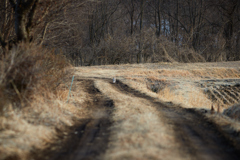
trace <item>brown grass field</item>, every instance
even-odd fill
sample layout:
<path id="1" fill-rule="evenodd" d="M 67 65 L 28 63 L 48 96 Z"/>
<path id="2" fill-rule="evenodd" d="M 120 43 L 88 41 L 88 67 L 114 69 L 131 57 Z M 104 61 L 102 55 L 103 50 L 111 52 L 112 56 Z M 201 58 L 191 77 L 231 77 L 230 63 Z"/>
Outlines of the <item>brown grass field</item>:
<path id="1" fill-rule="evenodd" d="M 1 61 L 0 96 L 1 113 L 0 118 L 0 159 L 6 160 L 19 159 L 24 160 L 33 159 L 135 159 L 238 159 L 240 151 L 239 135 L 240 131 L 239 115 L 240 111 L 238 107 L 240 90 L 240 62 L 196 63 L 163 63 L 114 65 L 83 67 L 72 67 L 60 56 L 50 54 L 46 57 L 39 53 L 40 48 L 33 47 L 27 49 L 23 46 L 9 57 Z M 67 101 L 73 74 L 75 76 L 69 100 Z M 116 83 L 111 82 L 114 77 L 118 79 Z M 50 61 L 40 61 L 46 59 Z"/>

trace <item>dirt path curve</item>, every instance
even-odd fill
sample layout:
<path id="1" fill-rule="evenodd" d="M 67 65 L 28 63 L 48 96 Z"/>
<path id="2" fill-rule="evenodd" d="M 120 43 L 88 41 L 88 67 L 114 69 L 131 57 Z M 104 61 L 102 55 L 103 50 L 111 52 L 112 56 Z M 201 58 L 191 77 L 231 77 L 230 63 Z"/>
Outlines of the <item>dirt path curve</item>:
<path id="1" fill-rule="evenodd" d="M 174 131 L 176 143 L 180 144 L 182 153 L 189 155 L 193 159 L 216 159 L 221 160 L 231 159 L 231 160 L 235 159 L 239 159 L 240 153 L 239 146 L 235 146 L 226 138 L 223 135 L 218 129 L 216 125 L 206 119 L 198 112 L 193 109 L 186 109 L 179 107 L 169 107 L 159 102 L 156 102 L 155 99 L 139 92 L 131 88 L 119 81 L 113 86 L 121 92 L 127 95 L 136 97 L 143 98 L 147 101 L 150 101 L 151 105 L 157 109 L 163 115 L 163 119 L 165 124 L 172 127 Z"/>

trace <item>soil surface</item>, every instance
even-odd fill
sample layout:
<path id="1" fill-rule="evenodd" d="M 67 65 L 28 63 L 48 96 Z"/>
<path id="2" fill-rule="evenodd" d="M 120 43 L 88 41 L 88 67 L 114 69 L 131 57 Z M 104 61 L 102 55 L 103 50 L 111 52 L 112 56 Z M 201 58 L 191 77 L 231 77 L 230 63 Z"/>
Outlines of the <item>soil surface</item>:
<path id="1" fill-rule="evenodd" d="M 161 120 L 174 131 L 175 141 L 179 146 L 179 152 L 183 155 L 187 155 L 191 159 L 200 159 L 198 160 L 207 159 L 213 159 L 224 160 L 228 159 L 235 160 L 239 159 L 240 155 L 240 144 L 235 144 L 232 140 L 225 136 L 219 128 L 212 122 L 205 118 L 202 113 L 194 109 L 188 109 L 169 103 L 168 104 L 160 102 L 156 99 L 131 88 L 127 85 L 118 80 L 114 84 L 111 79 L 93 78 L 85 79 L 78 78 L 77 81 L 84 81 L 86 85 L 86 88 L 93 100 L 92 105 L 93 108 L 101 110 L 101 116 L 97 116 L 89 119 L 85 119 L 77 122 L 75 127 L 71 128 L 69 132 L 71 133 L 62 141 L 54 145 L 62 146 L 58 149 L 53 151 L 51 148 L 45 151 L 38 159 L 65 160 L 92 159 L 110 159 L 108 158 L 104 158 L 107 153 L 107 150 L 111 149 L 110 141 L 114 141 L 112 138 L 114 133 L 111 127 L 114 125 L 113 116 L 115 113 L 115 100 L 111 99 L 111 96 L 107 96 L 106 93 L 102 93 L 94 84 L 95 81 L 100 81 L 109 85 L 115 91 L 133 98 L 140 98 L 149 104 L 154 108 L 162 115 Z M 184 156 L 182 158 L 176 157 L 173 159 L 184 159 Z M 122 159 L 132 159 L 127 157 L 126 157 Z M 151 158 L 155 160 L 160 158 Z M 159 150 L 161 150 L 160 146 Z"/>

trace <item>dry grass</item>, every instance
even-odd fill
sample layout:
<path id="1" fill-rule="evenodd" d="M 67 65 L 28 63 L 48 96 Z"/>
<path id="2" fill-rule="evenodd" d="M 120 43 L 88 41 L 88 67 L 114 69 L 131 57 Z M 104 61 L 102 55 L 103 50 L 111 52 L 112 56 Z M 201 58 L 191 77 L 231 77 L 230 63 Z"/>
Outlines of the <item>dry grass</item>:
<path id="1" fill-rule="evenodd" d="M 240 121 L 240 104 L 236 104 L 224 110 L 223 114 L 235 120 L 236 120 Z"/>
<path id="2" fill-rule="evenodd" d="M 164 89 L 158 93 L 160 99 L 161 99 L 164 101 L 171 101 L 177 104 L 181 104 L 181 106 L 188 108 L 206 108 L 207 106 L 208 110 L 211 103 L 211 102 L 204 93 L 200 90 L 194 87 L 194 86 L 187 85 L 183 87 L 185 87 L 185 91 L 184 89 L 180 89 L 176 90 L 177 89 L 172 89 L 168 87 Z"/>
<path id="3" fill-rule="evenodd" d="M 192 64 L 189 64 L 185 66 L 179 65 L 179 68 L 177 65 L 169 69 L 159 69 L 155 67 L 157 69 L 145 69 L 144 67 L 140 68 L 134 68 L 125 72 L 122 72 L 121 76 L 126 80 L 125 82 L 133 88 L 151 96 L 157 97 L 166 102 L 172 101 L 173 102 L 181 105 L 188 108 L 201 108 L 210 109 L 213 102 L 207 97 L 207 95 L 193 82 L 197 82 L 203 79 L 225 79 L 223 78 L 230 79 L 239 78 L 240 73 L 237 68 L 217 67 L 209 67 L 207 63 L 205 68 L 198 63 L 199 67 L 197 67 Z M 165 68 L 170 67 L 171 65 L 162 67 Z M 216 106 L 218 102 L 214 102 L 214 106 Z M 151 92 L 159 92 L 156 94 Z M 222 111 L 223 109 L 221 106 L 220 110 Z"/>
<path id="4" fill-rule="evenodd" d="M 60 55 L 55 55 L 53 51 L 49 51 L 40 47 L 41 46 L 29 45 L 22 44 L 17 47 L 11 50 L 9 54 L 5 57 L 3 57 L 0 63 L 0 69 L 1 73 L 0 78 L 0 84 L 1 102 L 6 101 L 15 102 L 19 102 L 23 103 L 25 100 L 29 99 L 34 92 L 34 88 L 39 91 L 46 88 L 50 89 L 54 89 L 60 82 L 59 80 L 65 76 L 65 72 L 64 68 L 69 65 L 64 57 Z M 1 109 L 3 109 L 4 105 L 1 105 Z"/>
<path id="5" fill-rule="evenodd" d="M 172 77 L 193 77 L 194 75 L 188 71 L 182 70 L 163 69 L 159 70 L 159 69 L 154 70 L 154 69 L 142 71 L 142 69 L 135 69 L 132 71 L 126 71 L 128 72 L 124 73 L 124 75 L 141 76 L 148 76 L 153 77 L 157 76 Z"/>
<path id="6" fill-rule="evenodd" d="M 211 120 L 213 121 L 220 126 L 222 130 L 223 130 L 227 133 L 231 133 L 230 134 L 234 132 L 239 133 L 240 131 L 240 127 L 239 122 L 235 120 L 221 114 L 212 114 L 208 113 L 207 115 L 206 113 L 206 117 Z"/>
<path id="7" fill-rule="evenodd" d="M 26 160 L 24 159 L 29 159 L 29 152 L 34 149 L 42 149 L 46 147 L 47 143 L 52 142 L 54 139 L 56 134 L 54 128 L 52 128 L 42 125 L 35 125 L 25 120 L 19 113 L 14 110 L 10 110 L 4 114 L 6 114 L 6 116 L 2 116 L 0 117 L 1 121 L 0 125 L 1 129 L 0 136 L 0 159 L 21 159 Z M 28 116 L 30 115 L 29 113 Z"/>
<path id="8" fill-rule="evenodd" d="M 1 59 L 0 64 L 0 147 L 0 159 L 15 159 L 26 160 L 30 158 L 29 156 L 31 151 L 43 149 L 56 140 L 58 136 L 56 130 L 57 129 L 62 131 L 68 127 L 73 125 L 75 119 L 84 114 L 81 108 L 76 107 L 74 104 L 82 104 L 82 102 L 75 100 L 79 96 L 77 92 L 73 92 L 71 93 L 77 97 L 70 96 L 69 103 L 66 103 L 68 96 L 68 88 L 63 87 L 67 85 L 70 86 L 70 80 L 66 82 L 66 77 L 71 74 L 66 72 L 67 67 L 70 65 L 62 55 L 55 55 L 54 51 L 50 51 L 39 46 L 31 45 L 21 44 L 10 52 L 7 56 Z"/>
<path id="9" fill-rule="evenodd" d="M 237 69 L 229 68 L 209 68 L 205 69 L 197 69 L 191 70 L 191 73 L 195 76 L 202 77 L 205 78 L 203 77 L 213 78 L 211 79 L 216 78 L 239 78 L 240 76 L 239 71 Z"/>
<path id="10" fill-rule="evenodd" d="M 148 69 L 150 70 L 142 69 L 134 69 L 126 72 L 122 74 L 125 75 L 138 76 L 142 76 L 158 77 L 175 78 L 189 78 L 187 79 L 196 78 L 220 78 L 239 78 L 240 73 L 237 69 L 229 68 L 210 68 L 204 69 L 206 68 L 198 69 L 194 69 L 188 68 L 190 69 Z"/>
<path id="11" fill-rule="evenodd" d="M 149 88 L 149 80 L 146 80 L 142 82 L 141 81 L 127 80 L 123 81 L 132 88 L 133 88 L 145 94 L 159 99 L 164 102 L 172 102 L 176 104 L 180 104 L 182 107 L 189 108 L 201 108 L 210 109 L 212 103 L 203 92 L 203 91 L 194 86 L 190 84 L 178 84 L 180 85 L 173 84 L 168 81 L 164 79 L 158 79 L 154 76 L 154 80 L 159 83 L 165 83 L 161 86 L 165 87 L 157 93 L 153 92 L 151 88 Z"/>
<path id="12" fill-rule="evenodd" d="M 239 135 L 240 131 L 240 125 L 239 121 L 236 120 L 222 114 L 213 113 L 215 114 L 206 113 L 208 114 L 205 114 L 205 117 L 211 121 L 212 121 L 216 124 L 217 124 L 218 129 L 231 141 L 233 141 L 236 145 L 240 143 Z"/>

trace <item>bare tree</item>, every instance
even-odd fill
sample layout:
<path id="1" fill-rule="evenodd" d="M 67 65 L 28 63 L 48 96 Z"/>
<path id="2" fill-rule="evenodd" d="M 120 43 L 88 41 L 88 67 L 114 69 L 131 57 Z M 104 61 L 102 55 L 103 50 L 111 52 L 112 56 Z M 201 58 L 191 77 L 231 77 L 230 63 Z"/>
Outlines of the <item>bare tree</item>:
<path id="1" fill-rule="evenodd" d="M 49 0 L 2 0 L 0 3 L 0 17 L 2 20 L 0 23 L 0 42 L 2 50 L 7 50 L 12 44 L 22 42 L 36 42 L 47 47 L 55 48 L 56 52 L 62 52 L 75 61 L 75 65 L 86 65 L 120 63 L 140 63 L 162 61 L 179 61 L 184 62 L 199 61 L 203 61 L 203 55 L 207 61 L 239 60 L 240 38 L 240 1 L 236 0 L 214 0 L 210 1 L 204 0 L 130 0 L 100 0 L 96 1 L 78 0 L 61 0 L 57 1 Z"/>
<path id="2" fill-rule="evenodd" d="M 9 49 L 14 44 L 21 42 L 31 42 L 37 39 L 39 40 L 39 36 L 43 38 L 46 33 L 46 29 L 48 25 L 48 23 L 58 16 L 59 13 L 61 13 L 67 5 L 73 2 L 75 0 L 61 0 L 56 2 L 52 0 L 44 0 L 46 1 L 40 0 L 5 0 L 1 2 L 3 4 L 1 10 L 1 16 L 4 20 L 1 24 L 1 31 L 0 38 L 1 45 L 3 49 Z"/>

